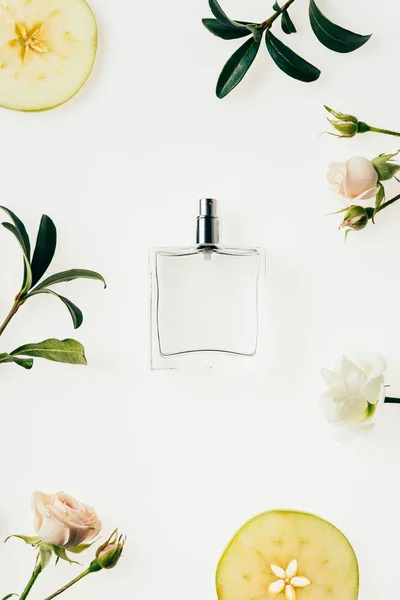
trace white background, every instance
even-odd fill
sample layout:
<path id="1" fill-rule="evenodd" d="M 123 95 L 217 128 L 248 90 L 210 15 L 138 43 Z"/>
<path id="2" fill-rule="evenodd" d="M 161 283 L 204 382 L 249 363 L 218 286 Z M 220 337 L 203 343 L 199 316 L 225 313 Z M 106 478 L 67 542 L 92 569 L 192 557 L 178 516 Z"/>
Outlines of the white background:
<path id="1" fill-rule="evenodd" d="M 351 539 L 361 564 L 360 600 L 375 600 L 393 594 L 400 528 L 398 477 L 400 462 L 400 407 L 386 405 L 373 435 L 346 446 L 335 442 L 318 409 L 318 398 L 324 386 L 319 374 L 321 366 L 330 367 L 348 342 L 382 353 L 389 363 L 387 375 L 391 395 L 400 395 L 400 309 L 399 238 L 400 204 L 379 215 L 376 226 L 350 236 L 346 245 L 336 216 L 323 216 L 335 207 L 329 199 L 325 177 L 328 161 L 358 155 L 370 157 L 399 148 L 396 139 L 367 134 L 348 141 L 318 135 L 326 129 L 322 103 L 353 114 L 372 124 L 400 129 L 398 110 L 398 28 L 400 4 L 392 0 L 320 0 L 320 7 L 334 20 L 361 33 L 375 32 L 369 44 L 351 55 L 338 55 L 322 47 L 310 31 L 306 0 L 297 0 L 291 13 L 300 33 L 284 40 L 323 71 L 319 81 L 310 85 L 289 79 L 274 66 L 263 46 L 248 76 L 230 96 L 220 102 L 213 93 L 220 67 L 241 42 L 216 39 L 203 28 L 200 17 L 210 16 L 206 0 L 155 0 L 145 2 L 92 0 L 100 30 L 100 49 L 95 70 L 84 90 L 66 106 L 39 115 L 0 111 L 0 201 L 17 213 L 34 233 L 42 213 L 48 213 L 59 227 L 59 248 L 52 271 L 75 267 L 96 269 L 105 275 L 109 288 L 103 292 L 100 282 L 80 281 L 58 287 L 85 311 L 84 327 L 73 333 L 67 310 L 52 297 L 37 297 L 22 308 L 1 339 L 1 351 L 50 337 L 75 337 L 85 345 L 89 367 L 75 367 L 37 361 L 31 373 L 9 364 L 1 366 L 1 459 L 0 534 L 33 533 L 29 499 L 35 488 L 50 492 L 61 489 L 94 506 L 104 522 L 105 534 L 117 526 L 129 536 L 124 558 L 114 571 L 92 575 L 64 597 L 193 600 L 215 599 L 214 572 L 222 550 L 235 530 L 256 513 L 278 507 L 305 509 L 334 522 Z M 148 246 L 192 244 L 198 197 L 207 195 L 220 199 L 225 244 L 267 246 L 271 365 L 256 375 L 149 371 Z M 33 550 L 15 539 L 0 548 L 0 595 L 21 591 L 33 565 Z M 21 259 L 15 239 L 6 231 L 0 232 L 1 314 L 7 314 L 21 279 Z M 237 19 L 263 19 L 272 14 L 269 4 L 256 0 L 224 0 L 225 10 Z M 40 600 L 79 571 L 65 564 L 47 569 L 30 597 Z"/>

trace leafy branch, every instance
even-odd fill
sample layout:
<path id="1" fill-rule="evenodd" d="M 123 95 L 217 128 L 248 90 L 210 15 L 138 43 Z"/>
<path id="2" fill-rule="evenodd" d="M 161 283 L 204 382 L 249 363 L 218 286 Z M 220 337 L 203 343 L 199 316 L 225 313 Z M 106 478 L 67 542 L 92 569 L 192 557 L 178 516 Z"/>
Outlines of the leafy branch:
<path id="1" fill-rule="evenodd" d="M 8 314 L 0 326 L 0 337 L 18 311 L 29 299 L 41 294 L 46 294 L 58 298 L 66 307 L 70 315 L 75 329 L 79 328 L 83 322 L 83 313 L 72 301 L 51 289 L 53 285 L 82 278 L 100 280 L 106 288 L 106 283 L 102 275 L 94 271 L 82 269 L 72 269 L 54 274 L 43 280 L 55 254 L 57 242 L 57 232 L 54 222 L 46 215 L 42 215 L 33 255 L 31 255 L 31 245 L 29 236 L 23 223 L 10 209 L 0 206 L 6 213 L 12 222 L 3 222 L 2 226 L 13 234 L 17 240 L 22 251 L 24 270 L 21 287 Z M 71 339 L 63 340 L 49 339 L 40 343 L 24 345 L 9 353 L 0 353 L 0 363 L 14 363 L 26 369 L 31 369 L 33 365 L 33 358 L 38 357 L 57 362 L 72 364 L 86 364 L 86 360 L 83 346 L 78 342 Z"/>
<path id="2" fill-rule="evenodd" d="M 311 82 L 317 80 L 321 73 L 319 69 L 301 57 L 274 35 L 271 30 L 273 24 L 280 17 L 282 31 L 288 35 L 297 33 L 297 29 L 290 16 L 288 10 L 295 0 L 289 0 L 280 7 L 276 0 L 273 5 L 274 14 L 260 23 L 235 20 L 228 17 L 219 4 L 217 0 L 209 0 L 209 5 L 214 18 L 206 18 L 202 20 L 203 24 L 212 34 L 225 40 L 239 39 L 245 37 L 250 37 L 230 58 L 223 68 L 219 77 L 216 88 L 216 94 L 218 98 L 223 98 L 233 90 L 242 80 L 257 56 L 263 37 L 268 51 L 275 64 L 286 74 L 295 79 L 305 82 Z M 367 42 L 372 35 L 361 35 L 343 28 L 333 23 L 320 11 L 314 0 L 309 1 L 309 17 L 312 29 L 318 40 L 330 50 L 341 53 L 351 52 L 359 48 Z"/>

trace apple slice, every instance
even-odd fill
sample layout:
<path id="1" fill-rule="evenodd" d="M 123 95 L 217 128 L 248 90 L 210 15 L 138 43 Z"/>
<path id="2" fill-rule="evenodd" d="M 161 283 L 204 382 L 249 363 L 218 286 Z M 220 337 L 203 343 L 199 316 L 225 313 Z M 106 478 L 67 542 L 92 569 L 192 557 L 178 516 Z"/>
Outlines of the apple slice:
<path id="1" fill-rule="evenodd" d="M 85 0 L 6 0 L 0 6 L 0 106 L 11 109 L 23 111 L 37 111 L 49 109 L 64 103 L 76 94 L 85 83 L 91 72 L 95 60 L 97 47 L 97 26 L 93 12 Z"/>
<path id="2" fill-rule="evenodd" d="M 291 511 L 279 510 L 264 513 L 249 521 L 233 538 L 222 557 L 217 570 L 216 581 L 218 600 L 357 600 L 359 587 L 359 574 L 357 558 L 348 540 L 336 527 L 314 515 Z"/>

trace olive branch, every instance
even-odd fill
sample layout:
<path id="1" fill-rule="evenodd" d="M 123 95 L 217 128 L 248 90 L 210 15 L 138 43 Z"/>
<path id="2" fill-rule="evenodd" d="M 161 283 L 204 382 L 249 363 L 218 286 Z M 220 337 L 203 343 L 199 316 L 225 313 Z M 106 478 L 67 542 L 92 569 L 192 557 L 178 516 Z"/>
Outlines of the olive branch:
<path id="1" fill-rule="evenodd" d="M 276 0 L 273 5 L 274 14 L 260 23 L 248 21 L 240 21 L 229 18 L 216 0 L 209 0 L 209 6 L 215 18 L 206 18 L 202 20 L 204 26 L 214 35 L 225 40 L 230 40 L 246 37 L 250 37 L 229 59 L 223 68 L 217 82 L 216 91 L 217 97 L 222 99 L 232 91 L 241 81 L 257 56 L 263 37 L 268 51 L 275 64 L 286 74 L 295 79 L 305 82 L 312 82 L 318 79 L 321 73 L 319 69 L 301 57 L 274 35 L 271 30 L 273 24 L 280 18 L 282 31 L 287 35 L 297 33 L 297 29 L 290 16 L 288 10 L 295 0 L 289 0 L 280 7 Z M 372 35 L 361 35 L 343 28 L 329 20 L 320 10 L 314 0 L 309 1 L 309 17 L 312 29 L 318 40 L 330 50 L 341 53 L 349 53 L 359 48 L 369 40 Z"/>
<path id="2" fill-rule="evenodd" d="M 11 222 L 3 222 L 2 226 L 13 234 L 17 240 L 22 251 L 24 268 L 22 285 L 7 316 L 0 326 L 0 337 L 21 307 L 30 299 L 42 294 L 50 295 L 57 298 L 66 306 L 72 319 L 74 328 L 78 329 L 83 323 L 83 313 L 72 301 L 54 291 L 51 286 L 81 278 L 101 280 L 106 288 L 106 283 L 102 275 L 94 271 L 82 269 L 72 269 L 54 274 L 42 280 L 53 259 L 57 243 L 57 233 L 55 225 L 51 218 L 46 215 L 42 216 L 38 232 L 34 251 L 32 256 L 30 239 L 23 222 L 8 208 L 1 206 L 0 207 L 7 214 Z M 38 357 L 57 362 L 72 364 L 87 365 L 83 346 L 78 341 L 71 339 L 61 340 L 49 339 L 42 342 L 23 345 L 9 353 L 0 353 L 0 363 L 13 363 L 26 369 L 31 369 L 33 365 L 33 358 Z"/>

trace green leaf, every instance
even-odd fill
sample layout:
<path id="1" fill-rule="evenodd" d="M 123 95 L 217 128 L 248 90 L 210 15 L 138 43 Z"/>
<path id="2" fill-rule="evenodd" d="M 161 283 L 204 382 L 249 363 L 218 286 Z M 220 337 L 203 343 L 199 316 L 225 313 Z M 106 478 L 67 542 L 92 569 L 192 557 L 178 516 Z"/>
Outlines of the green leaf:
<path id="1" fill-rule="evenodd" d="M 91 543 L 85 544 L 81 544 L 72 548 L 69 548 L 68 551 L 75 554 L 79 554 L 89 549 L 92 545 L 98 541 L 99 540 L 95 540 Z"/>
<path id="2" fill-rule="evenodd" d="M 78 342 L 72 339 L 67 339 L 62 341 L 55 339 L 49 339 L 39 343 L 34 343 L 21 346 L 9 354 L 12 356 L 21 355 L 25 356 L 43 358 L 51 361 L 69 364 L 73 364 L 86 365 L 87 363 L 84 352 L 83 346 Z"/>
<path id="3" fill-rule="evenodd" d="M 24 294 L 30 289 L 32 280 L 32 273 L 29 258 L 29 256 L 26 251 L 26 246 L 23 237 L 20 232 L 16 226 L 8 222 L 3 222 L 2 225 L 15 236 L 19 243 L 21 247 L 23 253 L 24 267 L 24 274 L 23 283 L 21 289 L 21 293 Z"/>
<path id="4" fill-rule="evenodd" d="M 17 596 L 19 595 L 15 593 L 11 593 L 13 594 L 10 594 L 4 597 L 3 600 L 7 600 L 11 598 L 12 597 Z"/>
<path id="5" fill-rule="evenodd" d="M 58 559 L 64 560 L 70 564 L 75 564 L 79 565 L 81 564 L 77 562 L 70 559 L 67 554 L 65 549 L 55 546 L 52 547 Z"/>
<path id="6" fill-rule="evenodd" d="M 253 62 L 258 52 L 260 45 L 260 41 L 257 42 L 254 38 L 250 38 L 232 55 L 223 68 L 218 80 L 216 90 L 217 97 L 221 99 L 231 92 L 240 82 L 243 78 Z"/>
<path id="7" fill-rule="evenodd" d="M 31 284 L 31 275 L 30 258 L 31 250 L 29 237 L 24 224 L 11 210 L 3 206 L 0 206 L 1 209 L 10 217 L 14 224 L 14 225 L 3 223 L 3 226 L 14 234 L 20 244 L 23 252 L 24 262 L 24 276 L 21 291 L 23 294 L 28 290 Z"/>
<path id="8" fill-rule="evenodd" d="M 353 232 L 356 231 L 350 228 L 346 230 L 345 231 L 345 242 L 347 242 L 348 235 Z"/>
<path id="9" fill-rule="evenodd" d="M 57 232 L 53 221 L 47 215 L 43 215 L 41 219 L 31 266 L 32 270 L 32 286 L 36 285 L 36 284 L 46 272 L 53 258 L 55 252 L 57 241 Z"/>
<path id="10" fill-rule="evenodd" d="M 368 219 L 372 219 L 372 218 L 374 215 L 374 208 L 370 207 L 366 207 L 365 210 L 366 213 L 368 217 Z"/>
<path id="11" fill-rule="evenodd" d="M 34 360 L 30 359 L 25 359 L 17 357 L 13 357 L 6 353 L 2 353 L 4 354 L 0 354 L 0 364 L 3 363 L 14 363 L 28 370 L 32 368 Z"/>
<path id="12" fill-rule="evenodd" d="M 44 542 L 40 542 L 39 549 L 40 562 L 42 569 L 46 568 L 50 562 L 52 557 L 54 547 Z"/>
<path id="13" fill-rule="evenodd" d="M 13 233 L 19 243 L 27 262 L 29 263 L 29 257 L 27 253 L 26 252 L 25 245 L 22 237 L 17 227 L 14 225 L 8 222 L 3 222 L 2 225 L 9 231 Z"/>
<path id="14" fill-rule="evenodd" d="M 375 205 L 375 209 L 372 217 L 372 221 L 374 222 L 374 218 L 377 211 L 381 205 L 385 197 L 385 190 L 383 185 L 379 182 L 378 184 L 379 188 L 379 190 L 376 196 Z"/>
<path id="15" fill-rule="evenodd" d="M 7 213 L 7 214 L 12 220 L 18 232 L 21 239 L 21 244 L 24 251 L 27 257 L 30 262 L 30 254 L 31 250 L 29 237 L 26 230 L 25 226 L 21 220 L 9 209 L 3 206 L 0 206 L 1 209 Z"/>
<path id="16" fill-rule="evenodd" d="M 26 359 L 18 357 L 11 357 L 12 361 L 19 366 L 23 368 L 28 370 L 32 369 L 34 363 L 33 359 Z"/>
<path id="17" fill-rule="evenodd" d="M 330 213 L 327 213 L 327 217 L 328 216 L 339 214 L 343 212 L 347 212 L 348 211 L 350 207 L 345 207 L 343 208 L 338 210 Z"/>
<path id="18" fill-rule="evenodd" d="M 261 25 L 257 24 L 253 24 L 249 23 L 246 27 L 253 35 L 254 40 L 257 42 L 261 42 L 262 37 L 263 35 L 263 29 Z"/>
<path id="19" fill-rule="evenodd" d="M 102 275 L 96 272 L 90 270 L 78 269 L 72 269 L 63 272 L 57 273 L 51 276 L 36 286 L 35 291 L 42 289 L 55 284 L 72 281 L 73 280 L 82 278 L 99 280 L 103 282 L 105 288 L 107 287 L 104 279 Z"/>
<path id="20" fill-rule="evenodd" d="M 36 295 L 43 294 L 50 294 L 60 299 L 64 303 L 68 310 L 71 316 L 73 323 L 75 329 L 77 329 L 82 325 L 83 321 L 83 314 L 81 310 L 75 304 L 65 297 L 47 288 L 35 290 L 27 296 L 32 297 Z"/>
<path id="21" fill-rule="evenodd" d="M 351 52 L 359 48 L 363 45 L 370 39 L 371 35 L 361 35 L 345 29 L 333 23 L 323 15 L 317 6 L 314 0 L 310 0 L 309 14 L 311 26 L 316 36 L 321 43 L 331 50 L 341 53 L 346 53 Z"/>
<path id="22" fill-rule="evenodd" d="M 289 35 L 290 34 L 298 32 L 287 10 L 286 10 L 282 12 L 281 22 L 281 26 L 284 33 Z"/>
<path id="23" fill-rule="evenodd" d="M 359 123 L 358 119 L 354 115 L 348 114 L 333 110 L 333 109 L 326 105 L 323 105 L 326 111 L 330 113 L 332 115 L 337 119 L 343 121 L 351 122 L 352 123 L 357 124 Z M 329 118 L 327 119 L 331 122 Z"/>
<path id="24" fill-rule="evenodd" d="M 274 9 L 272 10 L 274 10 L 280 14 L 281 12 L 282 14 L 282 10 L 280 6 L 277 1 L 275 1 L 272 8 Z"/>
<path id="25" fill-rule="evenodd" d="M 221 23 L 229 26 L 234 26 L 240 28 L 246 27 L 245 25 L 236 21 L 230 19 L 223 10 L 217 1 L 218 0 L 209 0 L 209 5 L 212 12 L 215 18 Z"/>
<path id="26" fill-rule="evenodd" d="M 0 364 L 3 363 L 8 363 L 13 362 L 11 357 L 6 353 L 1 353 L 0 356 Z"/>
<path id="27" fill-rule="evenodd" d="M 400 169 L 400 165 L 393 163 L 389 162 L 392 158 L 399 154 L 400 150 L 396 152 L 391 154 L 382 154 L 371 161 L 376 171 L 377 171 L 379 180 L 382 181 L 388 180 L 394 177 Z"/>
<path id="28" fill-rule="evenodd" d="M 17 538 L 22 540 L 27 544 L 33 546 L 35 546 L 40 543 L 41 539 L 40 537 L 36 536 L 27 536 L 14 534 L 9 536 L 5 539 L 5 544 L 9 539 L 13 538 Z"/>
<path id="29" fill-rule="evenodd" d="M 317 80 L 322 72 L 311 64 L 306 61 L 294 52 L 273 35 L 271 31 L 266 31 L 266 45 L 269 52 L 276 65 L 284 72 L 288 75 L 304 82 L 311 82 Z"/>
<path id="30" fill-rule="evenodd" d="M 203 24 L 210 32 L 216 36 L 226 40 L 235 39 L 241 38 L 250 35 L 250 31 L 245 28 L 243 29 L 236 26 L 224 24 L 219 21 L 215 19 L 210 18 L 202 19 Z"/>

